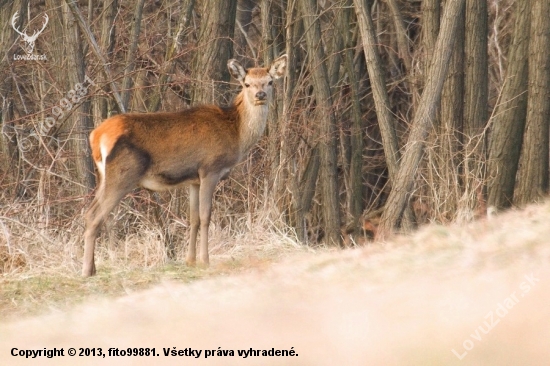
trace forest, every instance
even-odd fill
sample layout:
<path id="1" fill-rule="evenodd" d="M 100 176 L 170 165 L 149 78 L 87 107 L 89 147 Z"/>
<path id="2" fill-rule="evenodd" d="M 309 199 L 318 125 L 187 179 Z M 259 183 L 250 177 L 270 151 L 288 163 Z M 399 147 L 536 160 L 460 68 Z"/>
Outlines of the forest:
<path id="1" fill-rule="evenodd" d="M 243 238 L 244 232 L 256 232 L 255 238 L 271 233 L 267 240 L 291 240 L 299 245 L 336 247 L 360 245 L 373 237 L 384 238 L 394 233 L 408 233 L 424 223 L 467 223 L 493 212 L 544 200 L 549 183 L 550 69 L 550 2 L 546 0 L 162 0 L 65 0 L 0 0 L 0 127 L 0 274 L 53 264 L 80 267 L 84 214 L 92 199 L 97 180 L 88 140 L 90 132 L 109 116 L 129 112 L 175 111 L 206 103 L 228 105 L 240 88 L 227 69 L 227 61 L 234 58 L 247 67 L 268 65 L 283 53 L 288 55 L 287 76 L 276 82 L 265 135 L 241 164 L 216 189 L 211 227 L 217 252 Z M 112 253 L 146 266 L 162 264 L 168 259 L 183 258 L 189 229 L 187 188 L 158 193 L 137 189 L 125 198 L 100 238 L 101 258 L 108 261 Z"/>

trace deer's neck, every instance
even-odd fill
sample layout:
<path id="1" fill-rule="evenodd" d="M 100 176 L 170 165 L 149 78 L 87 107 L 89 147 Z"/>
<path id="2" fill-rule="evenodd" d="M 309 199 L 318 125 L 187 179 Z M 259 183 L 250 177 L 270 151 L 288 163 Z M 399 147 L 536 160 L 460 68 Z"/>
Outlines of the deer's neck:
<path id="1" fill-rule="evenodd" d="M 241 160 L 260 138 L 263 134 L 265 129 L 268 113 L 268 104 L 259 106 L 251 105 L 245 101 L 243 93 L 240 93 L 236 98 L 234 102 L 234 107 L 237 113 L 237 120 L 239 133 Z"/>

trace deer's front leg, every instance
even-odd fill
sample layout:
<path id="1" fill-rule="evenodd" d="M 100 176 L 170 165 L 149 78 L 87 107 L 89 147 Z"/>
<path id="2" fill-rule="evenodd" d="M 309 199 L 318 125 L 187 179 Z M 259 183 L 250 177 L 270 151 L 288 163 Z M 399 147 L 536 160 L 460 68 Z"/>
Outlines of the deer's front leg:
<path id="1" fill-rule="evenodd" d="M 196 240 L 200 222 L 199 217 L 199 196 L 200 186 L 196 184 L 191 184 L 189 188 L 190 212 L 190 236 L 189 245 L 186 258 L 187 265 L 195 265 L 196 261 Z"/>
<path id="2" fill-rule="evenodd" d="M 219 175 L 215 174 L 216 175 L 209 175 L 201 179 L 199 212 L 200 220 L 200 242 L 199 263 L 204 266 L 209 266 L 208 240 L 208 231 L 210 222 L 212 206 L 212 198 L 217 183 L 219 179 Z"/>

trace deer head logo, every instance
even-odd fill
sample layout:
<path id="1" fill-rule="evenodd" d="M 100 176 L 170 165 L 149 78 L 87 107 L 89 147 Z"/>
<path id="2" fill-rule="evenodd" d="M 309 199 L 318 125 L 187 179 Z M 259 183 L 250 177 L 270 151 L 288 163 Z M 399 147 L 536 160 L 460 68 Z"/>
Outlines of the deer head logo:
<path id="1" fill-rule="evenodd" d="M 36 31 L 30 36 L 18 30 L 16 25 L 16 21 L 18 17 L 18 13 L 17 12 L 13 15 L 11 23 L 13 28 L 17 33 L 21 35 L 25 43 L 24 42 L 23 48 L 27 54 L 31 55 L 34 49 L 35 43 L 37 38 L 42 32 L 45 28 L 47 24 L 49 19 L 47 14 L 44 14 L 44 23 L 40 31 Z"/>

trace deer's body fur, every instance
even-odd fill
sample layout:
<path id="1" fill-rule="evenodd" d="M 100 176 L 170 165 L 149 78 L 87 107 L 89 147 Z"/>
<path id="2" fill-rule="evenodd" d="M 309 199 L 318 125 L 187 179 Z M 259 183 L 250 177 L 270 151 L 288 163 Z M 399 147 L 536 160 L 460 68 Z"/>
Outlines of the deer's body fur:
<path id="1" fill-rule="evenodd" d="M 172 113 L 121 114 L 107 119 L 90 134 L 93 159 L 99 171 L 99 184 L 95 199 L 87 213 L 83 275 L 88 276 L 95 274 L 94 247 L 99 227 L 109 213 L 125 195 L 138 186 L 155 191 L 170 189 L 185 183 L 190 184 L 191 227 L 190 242 L 187 258 L 188 264 L 195 264 L 195 246 L 199 225 L 201 226 L 201 241 L 200 262 L 208 266 L 208 228 L 210 217 L 212 196 L 217 182 L 227 176 L 232 168 L 243 159 L 265 130 L 272 80 L 282 76 L 286 66 L 286 55 L 276 60 L 270 68 L 258 68 L 246 70 L 234 60 L 229 61 L 228 66 L 234 77 L 241 82 L 243 89 L 230 107 L 224 108 L 213 105 L 206 105 Z"/>

